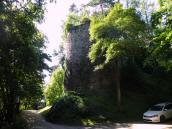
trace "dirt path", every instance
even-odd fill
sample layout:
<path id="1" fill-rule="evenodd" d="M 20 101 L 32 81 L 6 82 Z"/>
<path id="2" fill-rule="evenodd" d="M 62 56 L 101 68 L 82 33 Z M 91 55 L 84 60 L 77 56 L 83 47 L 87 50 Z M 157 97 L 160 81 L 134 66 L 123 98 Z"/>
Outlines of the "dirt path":
<path id="1" fill-rule="evenodd" d="M 46 121 L 45 120 L 37 111 L 33 110 L 26 110 L 28 111 L 23 111 L 23 115 L 27 122 L 29 127 L 29 129 L 83 129 L 79 127 L 72 127 L 60 125 L 53 124 Z"/>
<path id="2" fill-rule="evenodd" d="M 44 120 L 44 119 L 37 111 L 33 110 L 26 110 L 28 111 L 23 111 L 23 116 L 27 121 L 29 128 L 30 129 L 172 129 L 172 125 L 167 125 L 163 124 L 165 125 L 159 124 L 138 124 L 130 123 L 132 124 L 124 123 L 117 123 L 110 125 L 106 126 L 100 125 L 102 126 L 89 127 L 77 126 L 73 126 L 59 125 L 50 123 Z"/>
<path id="3" fill-rule="evenodd" d="M 45 121 L 45 120 L 37 111 L 33 110 L 26 110 L 28 111 L 23 111 L 23 116 L 26 120 L 28 124 L 29 128 L 30 129 L 120 129 L 122 127 L 123 127 L 122 129 L 128 129 L 129 125 L 125 124 L 116 125 L 106 126 L 101 125 L 101 126 L 92 127 L 76 126 L 71 126 L 61 125 L 53 124 L 49 122 Z"/>

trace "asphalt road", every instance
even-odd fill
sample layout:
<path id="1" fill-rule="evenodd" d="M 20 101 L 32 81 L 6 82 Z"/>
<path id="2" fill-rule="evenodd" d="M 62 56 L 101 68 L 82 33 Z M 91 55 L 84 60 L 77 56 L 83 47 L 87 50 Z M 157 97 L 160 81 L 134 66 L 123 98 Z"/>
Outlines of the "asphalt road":
<path id="1" fill-rule="evenodd" d="M 155 124 L 139 123 L 116 123 L 108 125 L 99 125 L 91 127 L 77 126 L 73 126 L 59 125 L 50 123 L 44 120 L 44 119 L 37 111 L 33 110 L 26 110 L 28 111 L 23 111 L 23 116 L 26 120 L 28 124 L 29 129 L 172 129 L 172 124 L 168 124 L 172 122 L 170 121 L 166 122 L 168 123 L 160 124 Z"/>

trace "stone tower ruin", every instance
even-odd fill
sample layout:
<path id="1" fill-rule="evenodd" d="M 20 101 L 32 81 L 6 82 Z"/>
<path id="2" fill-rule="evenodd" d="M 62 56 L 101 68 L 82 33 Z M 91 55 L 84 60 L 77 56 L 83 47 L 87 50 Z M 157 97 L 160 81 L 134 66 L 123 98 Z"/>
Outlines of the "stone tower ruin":
<path id="1" fill-rule="evenodd" d="M 66 65 L 67 69 L 65 73 L 65 80 L 64 84 L 66 89 L 70 91 L 82 92 L 91 91 L 92 93 L 96 93 L 92 91 L 104 92 L 108 89 L 110 89 L 109 86 L 112 86 L 113 81 L 113 77 L 111 73 L 113 73 L 114 72 L 110 69 L 105 69 L 98 71 L 94 71 L 94 67 L 91 64 L 88 58 L 88 56 L 89 50 L 92 44 L 90 41 L 89 32 L 90 23 L 88 20 L 87 22 L 81 25 L 70 28 L 67 38 L 67 40 L 64 46 L 65 46 Z"/>
<path id="2" fill-rule="evenodd" d="M 65 76 L 65 87 L 69 90 L 77 91 L 84 87 L 86 88 L 88 84 L 90 75 L 90 71 L 91 69 L 88 57 L 88 52 L 91 45 L 91 43 L 89 40 L 89 34 L 88 29 L 89 31 L 90 22 L 87 22 L 81 25 L 72 27 L 69 31 L 65 45 L 65 50 L 66 62 L 67 68 Z"/>

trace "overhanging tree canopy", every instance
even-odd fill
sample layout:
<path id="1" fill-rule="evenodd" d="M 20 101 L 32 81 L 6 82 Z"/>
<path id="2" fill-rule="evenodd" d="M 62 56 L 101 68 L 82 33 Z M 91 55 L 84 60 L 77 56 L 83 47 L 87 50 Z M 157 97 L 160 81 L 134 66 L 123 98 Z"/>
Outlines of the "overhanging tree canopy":
<path id="1" fill-rule="evenodd" d="M 149 63 L 147 64 L 152 65 L 153 68 L 157 67 L 157 65 L 166 69 L 167 71 L 172 70 L 172 4 L 171 0 L 163 0 L 165 1 L 160 0 L 160 7 L 152 16 L 152 21 L 153 33 L 153 38 L 152 43 L 151 43 L 149 48 L 150 52 L 150 56 L 147 58 L 146 63 Z"/>
<path id="2" fill-rule="evenodd" d="M 13 121 L 15 114 L 15 102 L 17 97 L 20 96 L 21 98 L 41 96 L 41 84 L 43 80 L 43 76 L 42 71 L 44 69 L 48 69 L 48 66 L 43 62 L 49 59 L 48 55 L 43 52 L 44 44 L 45 42 L 43 34 L 40 33 L 36 27 L 35 22 L 42 20 L 44 11 L 42 7 L 41 1 L 35 2 L 28 1 L 25 3 L 20 3 L 17 1 L 11 1 L 5 0 L 0 3 L 0 40 L 1 38 L 0 45 L 0 72 L 1 76 L 0 81 L 0 108 L 1 112 L 0 121 Z"/>
<path id="3" fill-rule="evenodd" d="M 95 41 L 95 45 L 94 43 L 91 48 L 89 53 L 89 57 L 92 63 L 96 63 L 95 64 L 97 68 L 101 68 L 108 63 L 113 62 L 116 67 L 116 80 L 118 101 L 119 111 L 120 109 L 121 98 L 120 93 L 120 68 L 119 70 L 121 60 L 125 57 L 125 58 L 132 59 L 136 56 L 139 56 L 144 48 L 146 40 L 146 36 L 145 32 L 146 28 L 145 24 L 141 19 L 136 13 L 134 9 L 128 8 L 130 9 L 123 9 L 122 5 L 117 3 L 114 7 L 106 17 L 98 19 L 99 18 L 94 18 L 92 22 L 91 23 L 90 32 L 91 40 Z"/>

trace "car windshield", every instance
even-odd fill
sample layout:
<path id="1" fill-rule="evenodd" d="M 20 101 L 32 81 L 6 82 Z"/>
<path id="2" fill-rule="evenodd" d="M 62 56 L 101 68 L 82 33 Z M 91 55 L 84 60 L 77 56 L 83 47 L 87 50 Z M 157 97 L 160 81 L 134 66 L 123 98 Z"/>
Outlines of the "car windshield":
<path id="1" fill-rule="evenodd" d="M 155 111 L 162 111 L 163 107 L 164 106 L 153 106 L 148 110 Z"/>

